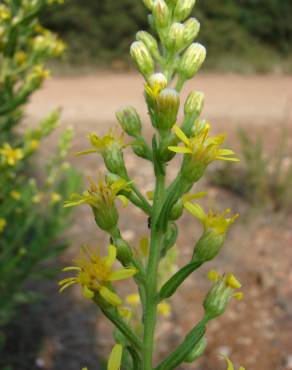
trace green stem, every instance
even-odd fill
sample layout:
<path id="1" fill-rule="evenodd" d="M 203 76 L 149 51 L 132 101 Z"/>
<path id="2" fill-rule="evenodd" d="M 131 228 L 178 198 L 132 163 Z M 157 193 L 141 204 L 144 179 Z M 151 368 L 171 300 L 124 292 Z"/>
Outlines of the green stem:
<path id="1" fill-rule="evenodd" d="M 165 188 L 164 187 L 165 176 L 161 174 L 157 174 L 153 205 L 151 229 L 151 237 L 150 252 L 147 269 L 146 279 L 146 301 L 144 315 L 144 337 L 143 360 L 143 370 L 152 370 L 153 350 L 156 321 L 157 301 L 157 282 L 158 268 L 160 256 L 160 251 L 163 237 L 163 233 L 159 226 L 159 220 L 157 217 L 163 201 Z"/>

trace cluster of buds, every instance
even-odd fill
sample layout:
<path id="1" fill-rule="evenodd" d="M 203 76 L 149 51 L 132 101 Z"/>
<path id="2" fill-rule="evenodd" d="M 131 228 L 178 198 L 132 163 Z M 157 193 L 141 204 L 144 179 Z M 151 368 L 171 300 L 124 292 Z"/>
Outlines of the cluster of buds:
<path id="1" fill-rule="evenodd" d="M 203 264 L 214 259 L 222 248 L 229 228 L 239 215 L 229 216 L 230 210 L 223 212 L 205 212 L 199 204 L 190 201 L 205 196 L 204 192 L 192 195 L 188 193 L 195 183 L 202 178 L 208 166 L 215 161 L 239 161 L 231 149 L 222 148 L 225 135 L 210 136 L 210 124 L 200 118 L 204 103 L 204 93 L 197 91 L 191 92 L 184 103 L 184 116 L 181 123 L 179 113 L 181 102 L 180 92 L 185 82 L 195 76 L 205 60 L 206 48 L 195 40 L 201 26 L 195 18 L 189 18 L 196 0 L 142 0 L 150 13 L 148 18 L 151 27 L 160 40 L 147 31 L 139 31 L 130 49 L 130 53 L 135 65 L 145 80 L 144 95 L 154 132 L 151 146 L 143 135 L 142 120 L 134 107 L 128 106 L 118 111 L 115 116 L 124 133 L 130 137 L 130 144 L 125 143 L 124 135 L 113 130 L 101 138 L 95 133 L 88 135 L 92 148 L 79 154 L 97 153 L 101 155 L 108 173 L 106 183 L 91 184 L 91 188 L 80 195 L 75 194 L 66 206 L 88 204 L 92 208 L 97 225 L 108 234 L 116 252 L 118 261 L 131 271 L 135 270 L 134 280 L 137 285 L 139 294 L 130 295 L 126 300 L 126 307 L 120 305 L 118 300 L 111 300 L 102 293 L 103 286 L 95 268 L 86 262 L 78 263 L 77 277 L 61 282 L 63 288 L 76 283 L 80 284 L 88 297 L 92 299 L 115 326 L 114 337 L 116 342 L 108 362 L 108 370 L 116 370 L 120 368 L 151 370 L 169 370 L 178 368 L 183 362 L 193 362 L 204 353 L 207 343 L 205 332 L 208 321 L 222 314 L 231 298 L 242 298 L 242 293 L 234 293 L 241 285 L 231 272 L 222 276 L 213 271 L 208 275 L 214 284 L 203 303 L 205 314 L 203 318 L 185 337 L 181 344 L 158 365 L 154 367 L 155 329 L 158 314 L 170 315 L 169 300 L 186 278 Z M 203 233 L 196 243 L 193 255 L 188 264 L 168 274 L 178 235 L 177 221 L 182 215 L 185 208 L 203 224 Z M 130 202 L 146 214 L 151 237 L 142 238 L 138 250 L 125 241 L 119 228 L 119 211 L 115 203 L 117 197 L 125 204 Z M 144 195 L 129 176 L 124 158 L 124 150 L 131 145 L 135 154 L 147 160 L 152 164 L 156 180 L 155 190 Z M 167 165 L 178 153 L 184 157 L 176 177 L 170 185 L 166 185 Z M 105 267 L 100 266 L 105 278 L 110 275 Z M 91 262 L 95 264 L 96 258 L 91 256 Z M 100 296 L 110 305 L 105 306 Z M 116 293 L 111 286 L 111 295 Z M 110 306 L 120 306 L 116 310 Z"/>

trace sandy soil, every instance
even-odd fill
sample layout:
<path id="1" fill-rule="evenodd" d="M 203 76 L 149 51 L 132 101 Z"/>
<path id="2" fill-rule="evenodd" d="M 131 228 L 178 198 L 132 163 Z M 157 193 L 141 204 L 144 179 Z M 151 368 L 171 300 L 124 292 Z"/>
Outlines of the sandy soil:
<path id="1" fill-rule="evenodd" d="M 221 189 L 209 186 L 209 195 L 206 204 L 212 204 L 221 209 L 231 206 L 235 211 L 240 211 L 242 216 L 230 235 L 223 251 L 218 259 L 195 274 L 182 288 L 173 302 L 172 319 L 161 321 L 159 329 L 159 356 L 164 356 L 201 315 L 201 302 L 208 289 L 206 273 L 212 266 L 222 271 L 235 271 L 243 283 L 246 299 L 240 303 L 233 302 L 224 317 L 211 323 L 208 335 L 210 345 L 206 354 L 196 365 L 181 366 L 180 370 L 194 369 L 201 370 L 221 369 L 225 368 L 218 356 L 222 352 L 231 356 L 237 365 L 242 364 L 249 370 L 292 370 L 292 322 L 291 318 L 292 302 L 291 247 L 292 243 L 291 216 L 275 215 L 268 209 L 257 212 L 251 211 L 251 206 L 241 199 Z M 187 86 L 187 90 L 196 89 L 204 91 L 207 97 L 204 116 L 215 121 L 218 130 L 222 125 L 233 136 L 236 127 L 246 124 L 264 135 L 271 144 L 280 131 L 276 124 L 284 121 L 292 127 L 289 109 L 292 99 L 292 77 L 272 76 L 201 75 Z M 141 79 L 135 74 L 99 74 L 80 77 L 51 79 L 32 100 L 28 112 L 29 122 L 34 122 L 56 105 L 64 109 L 63 122 L 73 124 L 76 130 L 74 150 L 87 148 L 85 134 L 91 130 L 102 131 L 114 122 L 114 110 L 129 103 L 134 106 L 146 117 L 142 94 Z M 38 361 L 43 365 L 34 368 L 49 370 L 78 370 L 86 364 L 90 370 L 98 368 L 94 358 L 88 358 L 89 351 L 107 354 L 112 343 L 109 325 L 89 308 L 76 290 L 72 290 L 66 306 L 64 295 L 59 303 L 56 294 L 52 295 L 61 309 L 52 311 L 48 305 L 49 312 L 43 351 L 39 355 Z M 75 214 L 75 222 L 69 234 L 75 246 L 62 258 L 62 263 L 69 261 L 81 243 L 101 243 L 106 240 L 96 229 L 89 209 L 81 207 Z M 145 217 L 138 211 L 131 207 L 121 217 L 121 228 L 126 239 L 135 245 L 140 235 L 147 231 Z M 199 225 L 190 217 L 184 216 L 181 235 L 178 243 L 180 252 L 179 265 L 185 263 L 191 254 L 194 242 L 200 231 Z M 144 162 L 138 161 L 128 150 L 125 161 L 143 193 L 151 189 L 153 185 L 151 168 Z M 72 159 L 84 174 L 93 175 L 103 168 L 102 163 L 95 156 Z M 92 333 L 92 327 L 97 331 L 96 345 L 91 344 L 88 338 Z M 67 328 L 62 325 L 60 330 L 56 324 L 56 316 L 59 322 L 67 323 Z M 177 173 L 176 165 L 170 169 L 172 178 Z M 51 139 L 46 150 L 52 150 L 55 144 Z M 89 328 L 81 322 L 84 317 L 91 323 Z M 71 352 L 75 362 L 68 361 Z M 78 353 L 78 343 L 83 344 Z M 131 229 L 134 218 L 136 227 Z M 72 312 L 74 301 L 77 308 Z M 131 292 L 131 288 L 127 287 L 125 292 Z M 201 183 L 200 188 L 207 185 Z"/>

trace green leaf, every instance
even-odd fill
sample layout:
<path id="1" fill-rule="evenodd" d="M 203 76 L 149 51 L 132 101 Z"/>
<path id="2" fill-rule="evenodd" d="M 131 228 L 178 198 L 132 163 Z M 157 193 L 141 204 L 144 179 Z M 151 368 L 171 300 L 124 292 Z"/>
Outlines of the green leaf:
<path id="1" fill-rule="evenodd" d="M 175 292 L 178 288 L 191 273 L 197 269 L 202 265 L 202 261 L 195 261 L 188 264 L 181 269 L 170 278 L 163 286 L 160 291 L 159 296 L 159 301 L 171 297 Z"/>

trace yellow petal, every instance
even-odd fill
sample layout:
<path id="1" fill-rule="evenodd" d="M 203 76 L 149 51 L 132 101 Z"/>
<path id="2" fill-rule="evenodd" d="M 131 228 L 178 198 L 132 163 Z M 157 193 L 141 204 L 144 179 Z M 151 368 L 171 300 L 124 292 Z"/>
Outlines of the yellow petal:
<path id="1" fill-rule="evenodd" d="M 122 307 L 118 307 L 118 312 L 120 316 L 127 320 L 130 320 L 132 315 L 131 309 L 130 311 L 128 308 Z"/>
<path id="2" fill-rule="evenodd" d="M 114 281 L 123 280 L 128 278 L 136 274 L 137 273 L 137 269 L 133 268 L 122 268 L 122 269 L 112 272 L 109 278 L 109 281 Z"/>
<path id="3" fill-rule="evenodd" d="M 241 160 L 237 158 L 228 157 L 216 156 L 216 159 L 218 160 L 229 161 L 238 162 Z"/>
<path id="4" fill-rule="evenodd" d="M 159 314 L 167 318 L 168 317 L 171 315 L 171 308 L 170 304 L 169 304 L 165 302 L 162 302 L 157 305 L 157 310 Z"/>
<path id="5" fill-rule="evenodd" d="M 109 303 L 114 306 L 117 306 L 121 304 L 122 302 L 118 295 L 115 293 L 111 291 L 111 290 L 104 286 L 102 286 L 99 291 L 100 295 Z"/>
<path id="6" fill-rule="evenodd" d="M 126 297 L 126 302 L 130 305 L 136 306 L 136 305 L 140 304 L 140 298 L 139 294 L 131 294 Z"/>
<path id="7" fill-rule="evenodd" d="M 111 268 L 113 264 L 114 264 L 116 260 L 117 250 L 115 246 L 113 245 L 109 245 L 108 250 L 108 255 L 104 260 L 106 267 Z"/>
<path id="8" fill-rule="evenodd" d="M 228 370 L 234 370 L 234 367 L 232 363 L 229 359 L 228 357 L 224 356 L 223 356 L 226 361 L 228 366 L 227 369 Z"/>
<path id="9" fill-rule="evenodd" d="M 208 279 L 213 282 L 217 282 L 221 277 L 221 275 L 215 270 L 210 270 L 208 273 Z"/>
<path id="10" fill-rule="evenodd" d="M 107 370 L 119 370 L 121 366 L 121 364 L 123 348 L 121 344 L 116 344 L 113 348 L 109 358 L 108 363 Z"/>
<path id="11" fill-rule="evenodd" d="M 232 273 L 228 273 L 226 277 L 226 283 L 229 287 L 233 289 L 237 289 L 241 288 L 241 284 L 240 283 L 235 277 Z"/>
<path id="12" fill-rule="evenodd" d="M 120 201 L 121 199 L 121 201 L 123 205 L 123 207 L 126 207 L 128 205 L 129 201 L 127 197 L 123 195 L 118 195 L 117 197 Z"/>
<path id="13" fill-rule="evenodd" d="M 189 144 L 189 140 L 181 129 L 176 125 L 174 125 L 172 129 L 176 135 L 181 141 L 187 145 Z"/>
<path id="14" fill-rule="evenodd" d="M 149 241 L 147 237 L 142 237 L 144 238 L 141 238 L 139 246 L 140 250 L 145 258 L 146 257 L 149 255 Z"/>
<path id="15" fill-rule="evenodd" d="M 192 194 L 186 194 L 183 196 L 183 200 L 184 202 L 192 200 L 201 198 L 206 196 L 207 194 L 207 192 L 198 192 L 200 193 Z"/>
<path id="16" fill-rule="evenodd" d="M 76 156 L 85 155 L 93 153 L 95 153 L 98 151 L 95 149 L 89 149 L 89 150 L 78 152 L 75 154 Z"/>
<path id="17" fill-rule="evenodd" d="M 174 152 L 177 153 L 184 154 L 188 154 L 192 153 L 191 150 L 186 147 L 174 146 L 168 146 L 168 148 L 169 150 Z"/>
<path id="18" fill-rule="evenodd" d="M 184 205 L 184 206 L 190 213 L 196 217 L 202 222 L 206 219 L 206 215 L 205 212 L 202 207 L 198 204 L 197 203 L 193 204 L 189 202 L 185 202 Z"/>

